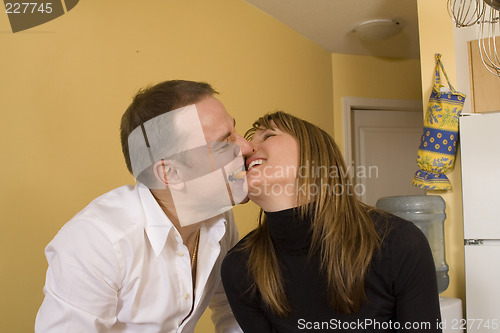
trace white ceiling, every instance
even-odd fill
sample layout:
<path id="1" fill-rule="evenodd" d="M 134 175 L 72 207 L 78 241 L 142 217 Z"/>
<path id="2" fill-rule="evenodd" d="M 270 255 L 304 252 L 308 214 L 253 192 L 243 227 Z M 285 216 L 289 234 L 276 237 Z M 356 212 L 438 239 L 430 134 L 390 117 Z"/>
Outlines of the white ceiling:
<path id="1" fill-rule="evenodd" d="M 244 0 L 287 25 L 305 37 L 318 44 L 331 53 L 353 54 L 386 57 L 419 59 L 419 51 L 417 11 L 417 0 Z M 370 42 L 364 41 L 357 37 L 353 30 L 360 23 L 374 19 L 397 19 L 404 28 L 398 35 L 378 42 Z"/>

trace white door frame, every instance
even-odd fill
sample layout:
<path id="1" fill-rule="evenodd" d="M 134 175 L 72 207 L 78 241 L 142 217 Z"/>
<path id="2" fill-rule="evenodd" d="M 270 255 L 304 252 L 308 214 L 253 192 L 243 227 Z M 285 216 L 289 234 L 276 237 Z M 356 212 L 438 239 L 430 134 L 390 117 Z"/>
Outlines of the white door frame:
<path id="1" fill-rule="evenodd" d="M 409 100 L 387 99 L 361 98 L 357 97 L 342 97 L 343 111 L 343 128 L 344 150 L 344 157 L 347 168 L 349 169 L 353 162 L 352 151 L 352 139 L 351 122 L 353 110 L 374 110 L 397 111 L 408 111 L 423 112 L 423 104 L 421 100 Z"/>

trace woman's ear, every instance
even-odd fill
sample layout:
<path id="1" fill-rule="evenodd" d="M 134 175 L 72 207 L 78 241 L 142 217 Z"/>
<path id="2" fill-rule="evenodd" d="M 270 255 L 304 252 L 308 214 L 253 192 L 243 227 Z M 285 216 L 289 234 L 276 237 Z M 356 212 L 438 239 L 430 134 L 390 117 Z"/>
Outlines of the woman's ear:
<path id="1" fill-rule="evenodd" d="M 177 165 L 176 161 L 172 160 L 164 160 L 162 159 L 154 164 L 153 168 L 154 174 L 157 180 L 169 187 L 173 189 L 180 190 L 184 187 L 184 184 L 180 170 Z"/>

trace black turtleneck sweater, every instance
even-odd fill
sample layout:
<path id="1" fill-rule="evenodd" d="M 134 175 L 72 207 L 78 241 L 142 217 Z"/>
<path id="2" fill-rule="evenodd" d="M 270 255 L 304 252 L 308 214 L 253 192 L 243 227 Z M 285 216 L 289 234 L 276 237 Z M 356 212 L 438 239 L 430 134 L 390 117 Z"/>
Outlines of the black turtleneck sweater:
<path id="1" fill-rule="evenodd" d="M 266 213 L 269 230 L 278 258 L 284 281 L 286 294 L 293 311 L 287 318 L 281 318 L 271 313 L 262 301 L 258 293 L 251 293 L 252 279 L 247 269 L 248 253 L 238 249 L 241 241 L 228 253 L 222 265 L 222 281 L 233 312 L 243 331 L 252 333 L 281 332 L 285 333 L 311 331 L 316 332 L 404 332 L 412 331 L 429 332 L 441 332 L 437 325 L 440 320 L 440 313 L 435 268 L 431 250 L 425 235 L 412 223 L 391 215 L 372 214 L 372 219 L 383 240 L 381 250 L 375 254 L 366 278 L 365 289 L 367 300 L 359 311 L 353 314 L 343 315 L 332 310 L 328 303 L 326 278 L 319 270 L 319 256 L 308 256 L 311 243 L 311 223 L 309 219 L 301 220 L 293 208 L 285 211 Z"/>

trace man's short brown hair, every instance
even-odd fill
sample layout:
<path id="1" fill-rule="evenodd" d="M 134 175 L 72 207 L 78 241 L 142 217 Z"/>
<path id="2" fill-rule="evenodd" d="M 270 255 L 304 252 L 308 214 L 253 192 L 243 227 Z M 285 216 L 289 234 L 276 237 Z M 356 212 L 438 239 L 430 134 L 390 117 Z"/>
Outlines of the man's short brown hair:
<path id="1" fill-rule="evenodd" d="M 122 117 L 120 129 L 121 144 L 128 170 L 132 173 L 132 167 L 129 153 L 128 140 L 129 135 L 135 128 L 156 117 L 167 112 L 192 104 L 194 104 L 205 98 L 218 93 L 210 84 L 203 82 L 199 82 L 179 80 L 170 80 L 142 89 L 138 92 Z"/>

